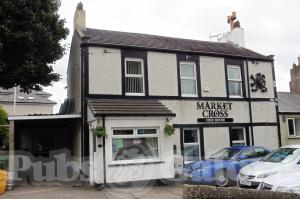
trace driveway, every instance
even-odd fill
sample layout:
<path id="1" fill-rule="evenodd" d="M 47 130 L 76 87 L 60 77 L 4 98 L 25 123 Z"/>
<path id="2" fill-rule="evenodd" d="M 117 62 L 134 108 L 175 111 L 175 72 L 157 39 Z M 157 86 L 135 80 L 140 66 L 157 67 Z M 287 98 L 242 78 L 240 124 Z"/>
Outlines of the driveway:
<path id="1" fill-rule="evenodd" d="M 84 198 L 89 199 L 154 199 L 152 198 L 161 199 L 181 199 L 183 190 L 182 186 L 178 185 L 179 186 L 165 186 L 147 187 L 125 188 L 109 188 L 102 191 L 96 191 L 91 187 L 80 187 L 42 186 L 27 186 L 17 187 L 15 190 L 6 192 L 5 194 L 0 197 L 4 199 L 41 199 L 80 199 Z"/>

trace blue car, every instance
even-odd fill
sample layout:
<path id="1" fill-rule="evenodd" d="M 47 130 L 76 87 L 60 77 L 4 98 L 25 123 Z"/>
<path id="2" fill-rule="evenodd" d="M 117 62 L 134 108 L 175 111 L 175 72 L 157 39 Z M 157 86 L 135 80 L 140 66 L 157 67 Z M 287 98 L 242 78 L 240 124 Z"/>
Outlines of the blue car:
<path id="1" fill-rule="evenodd" d="M 210 184 L 214 184 L 218 186 L 227 186 L 237 181 L 237 177 L 240 169 L 245 166 L 251 163 L 260 159 L 269 153 L 271 151 L 268 149 L 263 147 L 251 146 L 235 146 L 222 149 L 215 153 L 211 155 L 209 159 L 190 163 L 184 166 L 184 176 L 189 178 L 187 179 L 193 183 Z"/>

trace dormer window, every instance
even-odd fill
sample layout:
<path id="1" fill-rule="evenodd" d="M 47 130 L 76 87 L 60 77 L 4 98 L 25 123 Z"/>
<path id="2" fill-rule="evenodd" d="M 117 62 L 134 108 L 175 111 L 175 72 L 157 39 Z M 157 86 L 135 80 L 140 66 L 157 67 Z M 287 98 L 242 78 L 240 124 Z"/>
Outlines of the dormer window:
<path id="1" fill-rule="evenodd" d="M 125 58 L 125 89 L 126 95 L 140 96 L 144 96 L 145 95 L 144 76 L 144 64 L 142 59 L 132 58 Z"/>

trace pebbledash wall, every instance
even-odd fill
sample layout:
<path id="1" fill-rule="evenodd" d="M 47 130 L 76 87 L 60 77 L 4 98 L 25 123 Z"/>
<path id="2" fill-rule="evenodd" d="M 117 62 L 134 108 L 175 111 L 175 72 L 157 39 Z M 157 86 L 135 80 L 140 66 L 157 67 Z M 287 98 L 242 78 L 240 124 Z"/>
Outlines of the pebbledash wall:
<path id="1" fill-rule="evenodd" d="M 176 167 L 180 167 L 186 162 L 198 159 L 206 158 L 220 148 L 239 144 L 263 146 L 274 149 L 280 146 L 280 134 L 278 126 L 276 93 L 274 69 L 273 61 L 265 61 L 209 56 L 181 54 L 160 52 L 142 51 L 145 56 L 141 59 L 147 65 L 144 79 L 148 94 L 144 99 L 157 99 L 175 114 L 175 118 L 169 118 L 176 130 L 174 136 L 166 137 L 163 130 L 166 122 L 166 117 L 105 117 L 105 125 L 108 135 L 104 144 L 102 139 L 98 138 L 94 140 L 91 130 L 90 131 L 89 145 L 91 156 L 94 161 L 94 169 L 90 174 L 91 183 L 105 183 L 167 178 L 172 178 L 180 169 L 174 167 L 174 162 Z M 87 96 L 91 98 L 108 98 L 112 99 L 125 98 L 122 86 L 122 70 L 125 52 L 129 52 L 132 50 L 101 47 L 88 46 L 84 47 L 88 52 L 86 78 L 88 82 L 86 85 L 88 92 Z M 119 163 L 112 160 L 112 130 L 120 128 L 140 128 L 154 128 L 158 129 L 159 159 L 150 162 L 137 160 Z M 178 65 L 182 62 L 193 62 L 196 67 L 197 95 L 192 97 L 185 97 L 181 95 L 180 80 L 180 69 Z M 242 96 L 231 97 L 228 93 L 228 65 L 240 66 L 242 86 Z M 102 125 L 102 120 L 94 117 L 92 113 L 87 106 L 87 119 L 90 129 L 98 125 Z M 255 85 L 250 85 L 256 81 L 255 77 L 260 74 L 264 74 L 265 88 L 264 92 L 260 89 L 255 90 Z M 128 98 L 140 98 L 132 96 Z M 105 154 L 102 153 L 105 146 Z M 142 58 L 130 56 L 132 58 Z M 183 157 L 177 159 L 173 157 Z"/>

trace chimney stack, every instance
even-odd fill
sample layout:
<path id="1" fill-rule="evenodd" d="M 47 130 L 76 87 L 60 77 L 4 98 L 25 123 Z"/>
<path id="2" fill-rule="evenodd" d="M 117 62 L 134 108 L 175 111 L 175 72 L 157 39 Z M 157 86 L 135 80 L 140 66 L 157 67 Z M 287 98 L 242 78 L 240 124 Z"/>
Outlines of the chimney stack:
<path id="1" fill-rule="evenodd" d="M 74 27 L 74 31 L 75 29 L 84 30 L 86 27 L 86 13 L 83 9 L 83 5 L 82 2 L 79 2 L 77 5 L 76 10 L 74 16 L 74 23 L 73 21 L 74 25 L 73 25 Z"/>
<path id="2" fill-rule="evenodd" d="M 227 16 L 227 23 L 230 24 L 230 31 L 222 35 L 222 37 L 218 38 L 219 43 L 220 42 L 231 43 L 236 45 L 240 47 L 245 47 L 244 34 L 244 29 L 242 28 L 241 27 L 240 23 L 237 19 L 236 21 L 237 17 L 236 12 L 231 12 L 233 13 L 229 16 Z"/>
<path id="3" fill-rule="evenodd" d="M 294 94 L 300 94 L 300 55 L 298 58 L 298 65 L 294 63 L 292 69 L 290 69 L 290 75 L 291 79 L 290 84 L 290 92 Z"/>

